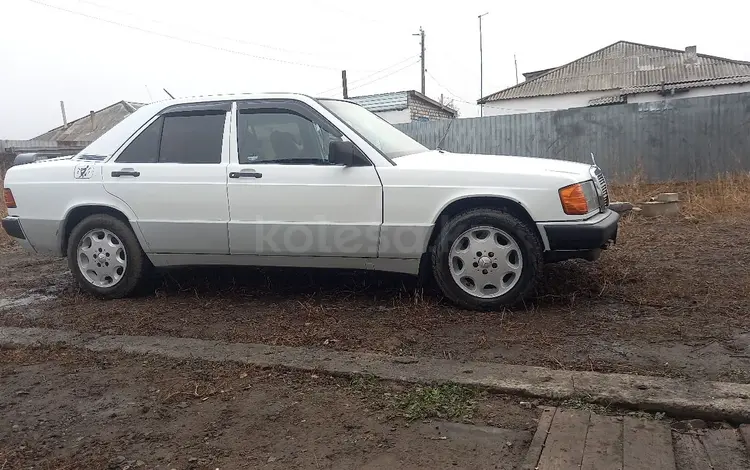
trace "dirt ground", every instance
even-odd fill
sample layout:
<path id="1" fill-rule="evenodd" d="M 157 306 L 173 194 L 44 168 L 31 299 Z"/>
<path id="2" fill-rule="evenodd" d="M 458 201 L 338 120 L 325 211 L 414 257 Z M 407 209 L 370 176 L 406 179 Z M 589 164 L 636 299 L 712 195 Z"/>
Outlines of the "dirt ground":
<path id="1" fill-rule="evenodd" d="M 512 469 L 523 458 L 537 424 L 538 409 L 519 406 L 518 401 L 469 389 L 421 388 L 365 379 L 349 379 L 244 367 L 238 365 L 167 360 L 153 357 L 85 352 L 62 349 L 0 350 L 0 381 L 4 385 L 0 398 L 0 468 L 93 469 L 178 468 L 182 469 L 289 468 L 385 469 L 400 468 L 475 468 Z"/>
<path id="2" fill-rule="evenodd" d="M 184 269 L 157 273 L 140 297 L 104 302 L 83 294 L 73 285 L 64 261 L 33 258 L 15 249 L 0 254 L 0 324 L 10 326 L 38 326 L 115 334 L 165 335 L 273 344 L 298 345 L 547 366 L 557 368 L 649 374 L 750 382 L 750 217 L 734 212 L 710 217 L 663 219 L 630 218 L 623 221 L 617 245 L 606 251 L 598 262 L 570 262 L 547 266 L 540 290 L 525 308 L 505 312 L 475 313 L 454 308 L 431 289 L 423 290 L 408 276 L 348 271 L 251 269 Z"/>

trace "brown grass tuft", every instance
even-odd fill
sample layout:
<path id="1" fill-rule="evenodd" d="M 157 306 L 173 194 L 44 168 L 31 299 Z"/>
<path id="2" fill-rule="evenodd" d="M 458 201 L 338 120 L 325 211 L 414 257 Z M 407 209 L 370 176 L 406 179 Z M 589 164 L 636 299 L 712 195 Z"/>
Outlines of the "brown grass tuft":
<path id="1" fill-rule="evenodd" d="M 636 204 L 641 203 L 662 192 L 678 192 L 682 201 L 681 210 L 685 216 L 703 218 L 720 215 L 729 215 L 747 213 L 747 205 L 750 200 L 750 173 L 723 174 L 715 179 L 703 181 L 652 183 L 645 183 L 642 177 L 636 176 L 628 183 L 612 185 L 610 192 L 612 201 L 626 201 Z"/>

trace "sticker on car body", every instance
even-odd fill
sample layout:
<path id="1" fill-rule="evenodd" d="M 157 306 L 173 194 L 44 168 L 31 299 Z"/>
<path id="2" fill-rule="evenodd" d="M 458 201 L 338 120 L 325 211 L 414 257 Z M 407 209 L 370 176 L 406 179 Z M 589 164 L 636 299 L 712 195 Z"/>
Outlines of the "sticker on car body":
<path id="1" fill-rule="evenodd" d="M 94 171 L 94 163 L 80 163 L 76 165 L 74 172 L 74 179 L 89 179 L 93 177 Z"/>

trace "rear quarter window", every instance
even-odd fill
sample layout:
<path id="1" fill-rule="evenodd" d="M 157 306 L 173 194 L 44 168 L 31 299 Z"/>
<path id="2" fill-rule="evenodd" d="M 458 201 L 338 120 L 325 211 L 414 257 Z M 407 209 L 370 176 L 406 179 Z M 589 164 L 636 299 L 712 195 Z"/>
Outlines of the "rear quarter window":
<path id="1" fill-rule="evenodd" d="M 123 151 L 117 159 L 117 162 L 124 163 L 157 163 L 159 155 L 159 140 L 162 132 L 163 118 L 160 117 L 139 134 Z"/>

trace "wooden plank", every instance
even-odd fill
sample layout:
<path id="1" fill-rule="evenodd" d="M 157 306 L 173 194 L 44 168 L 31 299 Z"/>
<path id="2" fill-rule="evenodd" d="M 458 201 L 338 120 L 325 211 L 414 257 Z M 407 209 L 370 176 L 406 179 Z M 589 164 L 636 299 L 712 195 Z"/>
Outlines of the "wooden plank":
<path id="1" fill-rule="evenodd" d="M 623 424 L 623 470 L 675 470 L 674 450 L 672 444 L 671 430 L 668 426 L 661 422 L 630 417 L 624 417 Z"/>
<path id="2" fill-rule="evenodd" d="M 590 412 L 579 410 L 565 410 L 559 409 L 555 414 L 537 469 L 541 470 L 578 470 L 582 460 L 589 420 Z"/>
<path id="3" fill-rule="evenodd" d="M 581 470 L 622 470 L 623 466 L 623 428 L 622 419 L 614 417 L 597 415 L 592 413 L 590 417 L 590 423 L 586 439 Z"/>
<path id="4" fill-rule="evenodd" d="M 525 458 L 519 470 L 534 470 L 536 469 L 550 429 L 554 416 L 557 410 L 555 407 L 548 407 L 543 410 L 539 420 L 537 429 L 533 437 Z"/>
<path id="5" fill-rule="evenodd" d="M 676 462 L 680 470 L 706 470 L 711 469 L 711 463 L 704 447 L 696 433 L 692 432 L 688 433 L 675 433 L 674 440 L 674 449 L 676 456 Z"/>
<path id="6" fill-rule="evenodd" d="M 714 470 L 746 470 L 750 468 L 750 461 L 746 452 L 745 446 L 740 437 L 739 433 L 734 429 L 708 429 L 698 436 L 706 450 L 710 462 Z"/>
<path id="7" fill-rule="evenodd" d="M 744 442 L 749 455 L 750 455 L 750 425 L 748 424 L 744 424 L 740 426 L 739 430 Z"/>

